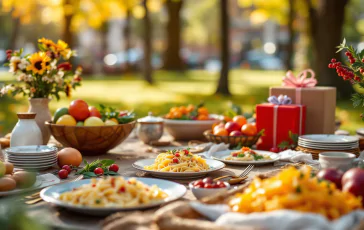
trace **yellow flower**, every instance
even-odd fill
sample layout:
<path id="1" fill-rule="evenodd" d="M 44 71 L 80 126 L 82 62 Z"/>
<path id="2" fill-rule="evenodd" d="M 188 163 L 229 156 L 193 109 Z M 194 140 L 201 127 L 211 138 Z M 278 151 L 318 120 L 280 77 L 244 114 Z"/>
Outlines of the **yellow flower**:
<path id="1" fill-rule="evenodd" d="M 57 43 L 57 52 L 59 52 L 65 60 L 67 60 L 72 56 L 72 52 L 70 48 L 68 48 L 68 44 L 62 40 L 58 40 Z"/>
<path id="2" fill-rule="evenodd" d="M 54 49 L 56 46 L 56 44 L 51 40 L 47 39 L 43 37 L 44 38 L 38 39 L 38 42 L 43 44 L 48 48 Z"/>
<path id="3" fill-rule="evenodd" d="M 42 75 L 45 71 L 50 69 L 50 61 L 51 61 L 50 57 L 47 56 L 45 52 L 37 52 L 39 53 L 35 53 L 29 57 L 30 66 L 29 64 L 26 69 L 27 71 L 31 71 L 35 74 L 37 74 Z"/>

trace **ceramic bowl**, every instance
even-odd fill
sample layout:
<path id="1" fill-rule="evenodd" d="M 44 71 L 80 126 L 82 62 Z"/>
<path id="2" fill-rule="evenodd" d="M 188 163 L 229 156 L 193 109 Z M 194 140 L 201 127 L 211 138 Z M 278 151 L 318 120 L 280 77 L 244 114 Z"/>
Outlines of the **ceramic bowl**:
<path id="1" fill-rule="evenodd" d="M 218 120 L 182 120 L 164 119 L 164 126 L 167 132 L 172 136 L 173 136 L 175 140 L 199 140 L 204 139 L 204 131 L 210 129 L 214 123 L 219 122 Z"/>
<path id="2" fill-rule="evenodd" d="M 229 190 L 230 186 L 230 184 L 226 182 L 224 182 L 224 183 L 226 187 L 220 188 L 197 188 L 193 187 L 193 185 L 194 181 L 190 183 L 189 182 L 189 187 L 193 194 L 197 199 L 201 199 L 205 197 L 211 196 L 221 192 L 225 192 Z"/>
<path id="3" fill-rule="evenodd" d="M 46 122 L 46 126 L 50 129 L 51 133 L 57 141 L 61 143 L 65 147 L 70 147 L 78 149 L 83 155 L 100 155 L 104 154 L 109 150 L 115 147 L 123 142 L 127 138 L 134 128 L 136 123 L 135 121 L 126 124 L 122 124 L 110 126 L 69 126 L 52 124 L 51 122 Z"/>
<path id="4" fill-rule="evenodd" d="M 223 143 L 228 144 L 231 146 L 229 147 L 234 147 L 240 144 L 240 146 L 243 146 L 250 147 L 256 143 L 260 137 L 262 135 L 259 133 L 254 136 L 244 136 L 246 135 L 240 136 L 224 136 L 214 135 L 212 132 L 212 130 L 206 130 L 204 133 L 204 135 L 209 142 L 218 143 L 216 144 Z"/>

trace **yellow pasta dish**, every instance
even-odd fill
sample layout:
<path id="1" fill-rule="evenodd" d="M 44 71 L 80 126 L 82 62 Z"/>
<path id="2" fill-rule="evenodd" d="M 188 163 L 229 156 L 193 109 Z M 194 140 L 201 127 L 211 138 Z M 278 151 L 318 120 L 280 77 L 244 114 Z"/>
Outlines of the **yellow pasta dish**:
<path id="1" fill-rule="evenodd" d="M 197 155 L 192 154 L 189 150 L 174 150 L 172 151 L 168 151 L 164 153 L 159 154 L 155 160 L 154 164 L 144 167 L 144 169 L 149 170 L 165 172 L 199 172 L 208 170 L 209 166 L 204 159 Z"/>
<path id="2" fill-rule="evenodd" d="M 240 161 L 251 161 L 268 160 L 272 160 L 272 158 L 268 155 L 263 154 L 259 154 L 256 152 L 247 147 L 242 147 L 241 150 L 235 151 L 230 153 L 230 156 L 226 157 L 225 160 Z"/>
<path id="3" fill-rule="evenodd" d="M 110 177 L 98 180 L 93 178 L 90 183 L 81 186 L 72 191 L 61 193 L 59 200 L 76 205 L 81 205 L 93 207 L 131 207 L 144 205 L 164 200 L 168 195 L 155 185 L 149 186 L 133 178 L 127 180 L 122 177 Z"/>
<path id="4" fill-rule="evenodd" d="M 305 166 L 300 169 L 292 167 L 285 169 L 275 176 L 267 179 L 255 178 L 249 186 L 243 193 L 238 194 L 228 202 L 232 211 L 245 213 L 260 212 L 266 212 L 275 210 L 288 209 L 304 212 L 308 212 L 321 214 L 329 219 L 336 219 L 354 210 L 362 207 L 361 198 L 356 197 L 352 194 L 347 192 L 343 192 L 336 188 L 334 183 L 327 181 L 321 181 L 316 177 L 312 177 L 311 172 L 311 167 Z"/>

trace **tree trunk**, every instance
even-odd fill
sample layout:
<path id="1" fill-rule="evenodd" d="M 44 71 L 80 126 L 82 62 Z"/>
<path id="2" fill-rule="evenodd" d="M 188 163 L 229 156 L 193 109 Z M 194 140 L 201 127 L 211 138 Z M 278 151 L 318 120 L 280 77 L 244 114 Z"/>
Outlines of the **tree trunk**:
<path id="1" fill-rule="evenodd" d="M 131 13 L 130 9 L 127 9 L 126 19 L 125 19 L 126 21 L 124 29 L 124 39 L 125 43 L 124 50 L 126 54 L 126 72 L 130 72 L 131 71 L 131 67 L 129 54 L 131 46 L 130 41 L 131 26 L 130 23 L 131 17 Z"/>
<path id="2" fill-rule="evenodd" d="M 228 0 L 220 0 L 220 16 L 221 26 L 220 24 L 221 30 L 220 46 L 221 54 L 221 60 L 222 66 L 216 92 L 225 95 L 231 95 L 230 91 L 229 90 L 229 81 L 228 77 L 229 71 L 229 26 L 228 3 Z"/>
<path id="3" fill-rule="evenodd" d="M 9 45 L 9 49 L 13 50 L 16 49 L 16 41 L 18 37 L 20 24 L 20 19 L 18 17 L 14 17 L 13 19 L 12 17 L 12 28 L 10 40 Z"/>
<path id="4" fill-rule="evenodd" d="M 143 6 L 145 10 L 144 23 L 144 67 L 143 71 L 145 80 L 150 84 L 152 85 L 153 84 L 152 71 L 151 61 L 152 53 L 152 44 L 151 46 L 152 37 L 151 30 L 152 32 L 151 24 L 148 7 L 147 6 L 147 1 L 149 0 L 144 0 L 143 2 Z"/>
<path id="5" fill-rule="evenodd" d="M 177 0 L 167 0 L 166 5 L 168 13 L 169 18 L 167 24 L 167 46 L 164 55 L 164 69 L 171 70 L 183 70 L 183 63 L 180 55 L 181 43 L 181 20 L 180 13 L 183 4 L 183 0 L 175 1 Z"/>
<path id="6" fill-rule="evenodd" d="M 73 48 L 73 35 L 71 29 L 71 24 L 73 16 L 73 13 L 69 14 L 64 14 L 64 21 L 63 34 L 62 32 L 63 39 L 69 46 L 69 47 Z M 72 5 L 72 0 L 65 0 L 64 2 L 64 6 L 68 5 Z"/>
<path id="7" fill-rule="evenodd" d="M 317 73 L 319 84 L 327 86 L 335 86 L 337 89 L 337 94 L 338 98 L 345 99 L 350 98 L 352 91 L 351 86 L 349 82 L 344 82 L 333 70 L 328 68 L 328 64 L 333 57 L 340 61 L 340 55 L 336 53 L 336 48 L 341 42 L 343 38 L 342 35 L 342 31 L 345 15 L 345 7 L 349 0 L 320 0 L 317 9 L 313 8 L 311 0 L 305 0 L 308 5 L 311 40 L 313 48 L 314 60 L 314 69 Z"/>
<path id="8" fill-rule="evenodd" d="M 294 20 L 295 16 L 294 7 L 294 1 L 296 0 L 289 0 L 289 7 L 288 22 L 288 26 L 287 24 L 288 30 L 289 38 L 287 46 L 287 53 L 285 61 L 285 66 L 287 71 L 293 69 L 293 61 L 294 45 L 294 41 L 295 33 L 293 25 Z"/>

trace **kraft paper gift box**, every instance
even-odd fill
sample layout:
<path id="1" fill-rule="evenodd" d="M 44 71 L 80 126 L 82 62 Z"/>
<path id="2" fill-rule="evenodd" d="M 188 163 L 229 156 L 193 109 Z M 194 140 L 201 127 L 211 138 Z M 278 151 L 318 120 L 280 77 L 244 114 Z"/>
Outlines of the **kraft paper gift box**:
<path id="1" fill-rule="evenodd" d="M 301 135 L 305 134 L 306 110 L 306 106 L 302 105 L 286 104 L 282 104 L 264 103 L 256 105 L 256 125 L 258 130 L 264 129 L 264 133 L 260 140 L 257 144 L 257 149 L 264 150 L 269 150 L 273 147 L 277 147 L 282 141 L 289 141 L 289 132 Z"/>
<path id="2" fill-rule="evenodd" d="M 286 95 L 291 98 L 293 104 L 301 104 L 306 106 L 306 117 L 307 115 L 305 130 L 306 134 L 334 134 L 335 130 L 335 120 L 336 98 L 336 87 L 315 87 L 317 82 L 315 78 L 312 70 L 306 70 L 301 72 L 297 78 L 293 76 L 292 72 L 288 71 L 285 78 L 283 80 L 285 86 L 274 87 L 270 87 L 270 96 Z M 307 78 L 307 73 L 311 72 L 311 78 Z"/>

